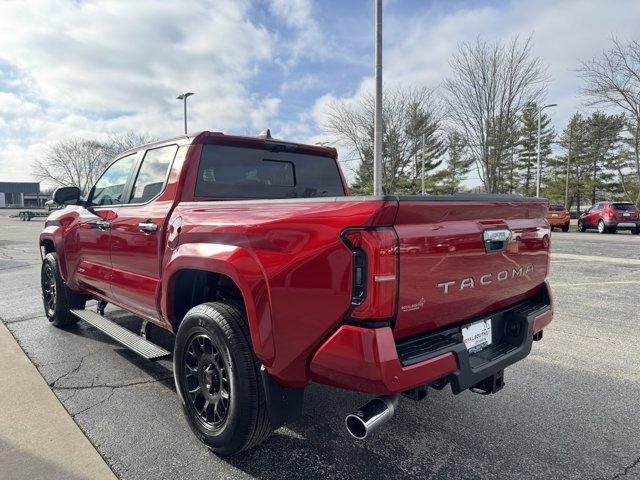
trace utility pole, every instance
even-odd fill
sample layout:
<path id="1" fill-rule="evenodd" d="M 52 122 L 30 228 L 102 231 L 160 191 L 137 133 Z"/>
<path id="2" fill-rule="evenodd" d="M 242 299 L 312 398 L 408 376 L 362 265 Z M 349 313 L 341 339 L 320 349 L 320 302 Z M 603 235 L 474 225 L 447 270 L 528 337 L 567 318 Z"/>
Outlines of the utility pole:
<path id="1" fill-rule="evenodd" d="M 568 211 L 569 207 L 568 199 L 569 189 L 569 182 L 570 160 L 572 151 L 573 129 L 573 122 L 570 122 L 569 129 L 570 127 L 569 134 L 569 143 L 568 150 L 566 167 L 565 190 L 565 207 Z"/>
<path id="2" fill-rule="evenodd" d="M 421 180 L 422 186 L 421 190 L 423 197 L 425 194 L 425 136 L 423 133 L 422 138 L 422 142 L 421 169 Z"/>
<path id="3" fill-rule="evenodd" d="M 184 133 L 187 134 L 187 98 L 195 93 L 191 92 L 186 92 L 176 97 L 176 99 L 183 100 L 184 114 Z"/>
<path id="4" fill-rule="evenodd" d="M 373 167 L 374 191 L 374 195 L 382 195 L 382 154 L 383 150 L 382 139 L 382 40 L 382 0 L 376 0 L 375 9 L 375 35 L 376 39 L 375 44 L 375 109 L 374 132 L 374 163 Z"/>
<path id="5" fill-rule="evenodd" d="M 541 118 L 542 110 L 552 107 L 557 106 L 557 104 L 548 104 L 538 108 L 538 124 L 537 147 L 537 159 L 536 182 L 536 197 L 540 197 L 540 185 L 541 163 Z"/>

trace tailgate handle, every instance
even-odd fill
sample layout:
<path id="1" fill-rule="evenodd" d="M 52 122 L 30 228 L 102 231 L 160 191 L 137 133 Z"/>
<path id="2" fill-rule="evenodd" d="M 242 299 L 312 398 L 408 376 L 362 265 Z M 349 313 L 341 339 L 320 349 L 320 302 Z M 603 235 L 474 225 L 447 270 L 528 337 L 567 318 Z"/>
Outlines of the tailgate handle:
<path id="1" fill-rule="evenodd" d="M 505 250 L 510 239 L 513 233 L 508 229 L 492 229 L 490 230 L 485 230 L 483 233 L 483 240 L 485 247 L 486 253 L 492 253 L 501 252 Z"/>

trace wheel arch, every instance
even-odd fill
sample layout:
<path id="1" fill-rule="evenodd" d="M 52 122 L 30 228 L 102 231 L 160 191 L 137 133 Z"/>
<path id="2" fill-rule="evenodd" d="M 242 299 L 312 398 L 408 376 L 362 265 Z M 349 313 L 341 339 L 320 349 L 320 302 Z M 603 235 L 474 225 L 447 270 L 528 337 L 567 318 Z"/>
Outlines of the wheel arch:
<path id="1" fill-rule="evenodd" d="M 40 235 L 39 242 L 40 251 L 42 259 L 49 253 L 57 253 L 59 266 L 61 276 L 66 283 L 68 279 L 64 248 L 61 245 L 62 241 L 60 228 L 57 226 L 47 226 Z"/>
<path id="2" fill-rule="evenodd" d="M 256 355 L 262 363 L 268 366 L 272 364 L 275 353 L 272 332 L 272 326 L 267 283 L 261 269 L 255 260 L 242 248 L 230 247 L 219 255 L 201 255 L 211 249 L 212 245 L 204 245 L 199 249 L 191 244 L 181 246 L 173 252 L 163 268 L 163 284 L 160 302 L 160 307 L 172 330 L 176 333 L 184 315 L 192 306 L 209 301 L 225 301 L 242 305 L 246 315 L 253 348 Z M 229 256 L 231 249 L 234 254 Z"/>

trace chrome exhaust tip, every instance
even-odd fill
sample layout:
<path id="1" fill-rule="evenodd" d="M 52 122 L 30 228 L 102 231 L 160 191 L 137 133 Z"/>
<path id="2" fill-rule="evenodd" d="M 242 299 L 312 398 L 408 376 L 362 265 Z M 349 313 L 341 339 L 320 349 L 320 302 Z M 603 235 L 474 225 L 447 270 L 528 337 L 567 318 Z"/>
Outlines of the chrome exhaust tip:
<path id="1" fill-rule="evenodd" d="M 379 396 L 369 401 L 356 411 L 346 416 L 345 422 L 346 428 L 350 435 L 359 440 L 363 440 L 393 417 L 397 407 L 399 394 L 389 396 Z"/>

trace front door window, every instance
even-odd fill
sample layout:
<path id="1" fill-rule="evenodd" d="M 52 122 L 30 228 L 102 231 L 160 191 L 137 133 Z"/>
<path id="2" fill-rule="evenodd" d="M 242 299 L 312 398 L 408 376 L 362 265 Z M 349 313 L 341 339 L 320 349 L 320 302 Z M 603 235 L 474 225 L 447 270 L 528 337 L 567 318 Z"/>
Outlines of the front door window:
<path id="1" fill-rule="evenodd" d="M 119 205 L 127 201 L 124 197 L 126 184 L 133 166 L 137 158 L 137 154 L 131 154 L 116 161 L 108 167 L 96 184 L 94 190 L 91 202 L 92 206 Z"/>

